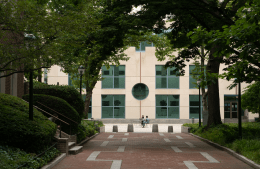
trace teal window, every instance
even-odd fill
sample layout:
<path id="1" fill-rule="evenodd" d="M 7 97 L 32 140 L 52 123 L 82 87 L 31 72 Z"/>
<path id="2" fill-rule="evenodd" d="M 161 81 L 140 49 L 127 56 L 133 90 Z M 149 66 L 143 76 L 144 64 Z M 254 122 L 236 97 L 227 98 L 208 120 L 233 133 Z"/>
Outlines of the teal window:
<path id="1" fill-rule="evenodd" d="M 145 47 L 154 47 L 154 44 L 152 43 L 150 43 L 146 41 L 142 42 L 140 42 L 139 48 L 136 48 L 136 52 L 145 52 Z"/>
<path id="2" fill-rule="evenodd" d="M 125 87 L 125 66 L 123 65 L 116 66 L 112 65 L 111 64 L 110 69 L 107 69 L 106 66 L 102 66 L 102 76 L 104 79 L 102 81 L 102 88 L 111 88 L 124 89 Z"/>
<path id="3" fill-rule="evenodd" d="M 102 102 L 102 118 L 125 118 L 125 95 L 103 95 L 101 96 Z"/>
<path id="4" fill-rule="evenodd" d="M 135 99 L 136 98 L 138 100 L 143 100 L 147 97 L 149 93 L 149 89 L 148 88 L 145 84 L 141 83 L 139 83 L 135 85 L 134 86 L 132 90 L 132 93 Z"/>
<path id="5" fill-rule="evenodd" d="M 92 99 L 91 97 L 90 101 L 88 114 L 88 118 L 92 118 Z M 86 94 L 84 94 L 83 93 L 82 98 L 85 104 Z"/>
<path id="6" fill-rule="evenodd" d="M 163 65 L 156 65 L 156 88 L 159 89 L 168 88 L 179 89 L 179 78 L 180 77 L 176 76 L 178 72 L 174 72 L 174 66 L 173 68 L 169 68 L 165 69 Z"/>
<path id="7" fill-rule="evenodd" d="M 156 118 L 172 118 L 179 119 L 179 95 L 156 95 Z"/>
<path id="8" fill-rule="evenodd" d="M 193 65 L 189 65 L 189 88 L 192 89 L 196 89 L 197 87 L 197 80 L 192 77 L 192 72 L 195 68 L 197 66 Z M 206 76 L 206 72 L 205 70 L 205 76 Z M 206 66 L 205 67 L 204 71 L 205 69 L 206 70 Z M 206 89 L 208 88 L 206 87 L 205 87 Z"/>
<path id="9" fill-rule="evenodd" d="M 202 96 L 200 96 L 200 104 L 199 101 L 199 95 L 190 95 L 189 98 L 189 105 L 190 111 L 189 118 L 192 119 L 192 118 L 197 119 L 199 118 L 199 105 L 201 105 L 200 114 L 201 112 L 201 119 L 202 117 L 202 112 L 203 108 L 202 101 Z"/>

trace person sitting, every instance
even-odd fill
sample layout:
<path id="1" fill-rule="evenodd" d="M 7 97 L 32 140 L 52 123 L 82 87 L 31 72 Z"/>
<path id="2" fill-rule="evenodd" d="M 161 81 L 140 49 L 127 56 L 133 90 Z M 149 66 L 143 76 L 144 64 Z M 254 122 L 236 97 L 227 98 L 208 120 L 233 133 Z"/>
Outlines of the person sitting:
<path id="1" fill-rule="evenodd" d="M 146 124 L 150 124 L 149 123 L 150 119 L 149 121 L 148 116 L 146 116 Z"/>

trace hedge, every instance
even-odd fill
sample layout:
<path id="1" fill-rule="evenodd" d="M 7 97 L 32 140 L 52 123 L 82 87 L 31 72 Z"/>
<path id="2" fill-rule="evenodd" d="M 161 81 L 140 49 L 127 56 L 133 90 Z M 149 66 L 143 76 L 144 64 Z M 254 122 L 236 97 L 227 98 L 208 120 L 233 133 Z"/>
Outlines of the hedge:
<path id="1" fill-rule="evenodd" d="M 79 123 L 80 123 L 81 119 L 79 115 L 75 109 L 69 104 L 64 100 L 60 98 L 48 95 L 39 94 L 35 94 L 34 93 L 33 98 L 34 105 L 42 109 L 51 114 L 57 114 L 60 119 L 70 124 L 70 125 L 69 125 L 62 123 L 61 122 L 62 127 L 62 131 L 63 131 L 68 134 L 70 134 L 70 127 L 71 125 L 71 134 L 76 134 L 78 130 L 78 124 L 75 123 L 66 118 L 67 117 Z M 24 95 L 23 98 L 24 100 L 29 101 L 29 95 L 27 94 L 28 95 Z M 65 116 L 67 116 L 65 117 L 62 116 L 49 109 L 50 108 L 54 110 L 59 113 Z M 58 124 L 60 124 L 60 121 L 58 120 L 54 121 Z M 49 108 L 47 108 L 41 105 L 41 104 L 45 105 Z M 37 101 L 41 103 L 42 104 L 37 103 Z M 48 117 L 50 116 L 48 115 L 47 115 Z"/>
<path id="2" fill-rule="evenodd" d="M 34 109 L 34 117 L 33 121 L 29 120 L 29 105 L 21 99 L 17 97 L 11 95 L 5 94 L 0 93 L 0 133 L 1 137 L 0 142 L 1 145 L 7 145 L 16 147 L 20 148 L 29 152 L 35 152 L 40 151 L 47 145 L 51 144 L 52 139 L 55 134 L 57 129 L 55 124 L 49 120 L 40 112 Z"/>
<path id="3" fill-rule="evenodd" d="M 77 111 L 81 118 L 82 116 L 83 118 L 84 106 L 84 102 L 80 94 L 74 87 L 65 85 L 61 86 L 53 85 L 49 85 L 47 86 L 36 84 L 33 91 L 34 94 L 42 94 L 49 95 L 61 98 L 65 100 L 67 102 Z"/>

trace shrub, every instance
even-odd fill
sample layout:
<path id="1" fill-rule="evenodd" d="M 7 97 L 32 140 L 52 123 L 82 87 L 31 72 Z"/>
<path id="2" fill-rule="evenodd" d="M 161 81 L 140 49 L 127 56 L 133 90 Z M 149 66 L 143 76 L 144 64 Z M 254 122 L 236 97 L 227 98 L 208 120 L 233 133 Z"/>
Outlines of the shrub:
<path id="1" fill-rule="evenodd" d="M 39 94 L 35 94 L 33 95 L 33 99 L 34 105 L 35 105 L 40 108 L 51 114 L 55 114 L 55 112 L 37 103 L 37 101 L 60 113 L 65 116 L 77 122 L 78 123 L 80 123 L 81 117 L 80 119 L 79 115 L 75 109 L 64 100 L 60 98 L 48 95 Z M 67 125 L 61 122 L 62 127 L 62 131 L 63 131 L 68 134 L 70 134 L 70 126 L 71 128 L 71 133 L 75 134 L 78 130 L 77 124 L 60 115 L 57 117 L 71 125 Z M 29 95 L 24 95 L 23 98 L 24 100 L 28 101 L 29 99 Z M 58 124 L 60 124 L 60 121 L 58 120 L 54 121 Z"/>
<path id="2" fill-rule="evenodd" d="M 94 122 L 95 121 L 81 121 L 81 124 L 79 124 L 79 134 L 77 136 L 77 141 L 78 143 L 85 139 L 87 137 L 89 137 L 99 132 L 95 129 Z M 100 124 L 100 126 L 102 122 L 102 126 L 103 125 L 102 121 Z"/>
<path id="3" fill-rule="evenodd" d="M 0 152 L 1 164 L 1 168 L 5 169 L 16 168 L 20 167 L 23 168 L 39 168 L 45 165 L 51 160 L 60 154 L 60 153 L 57 149 L 53 147 L 51 148 L 41 156 L 36 158 L 33 158 L 37 155 L 33 153 L 28 153 L 18 148 L 7 146 L 0 146 Z"/>
<path id="4" fill-rule="evenodd" d="M 29 121 L 29 105 L 21 99 L 17 97 L 11 95 L 5 94 L 0 93 L 0 136 L 1 134 L 0 144 L 4 145 L 8 145 L 20 148 L 30 152 L 35 152 L 43 149 L 43 145 L 47 145 L 50 144 L 56 132 L 56 125 L 50 121 L 40 112 L 34 109 L 34 117 L 33 121 Z"/>
<path id="5" fill-rule="evenodd" d="M 84 140 L 87 136 L 86 134 L 87 134 L 86 128 L 82 125 L 80 123 L 78 126 L 77 142 L 78 143 L 79 143 Z"/>
<path id="6" fill-rule="evenodd" d="M 61 98 L 65 100 L 67 102 L 77 111 L 81 118 L 83 117 L 84 107 L 84 102 L 80 94 L 74 87 L 65 85 L 63 86 L 51 85 L 47 86 L 39 85 L 35 85 L 34 88 L 33 93 L 36 94 L 42 94 L 49 95 Z"/>

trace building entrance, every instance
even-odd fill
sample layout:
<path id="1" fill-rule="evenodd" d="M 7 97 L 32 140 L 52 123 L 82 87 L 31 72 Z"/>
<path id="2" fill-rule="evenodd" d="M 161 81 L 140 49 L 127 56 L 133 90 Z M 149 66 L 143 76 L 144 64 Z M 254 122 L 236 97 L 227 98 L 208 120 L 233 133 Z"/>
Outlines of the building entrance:
<path id="1" fill-rule="evenodd" d="M 224 117 L 227 118 L 238 118 L 238 102 L 236 101 L 225 101 L 224 106 Z"/>

